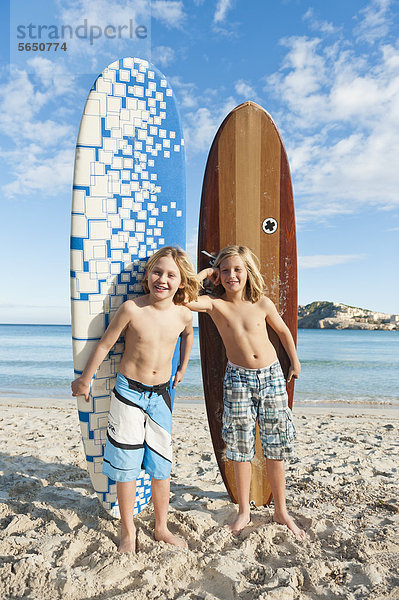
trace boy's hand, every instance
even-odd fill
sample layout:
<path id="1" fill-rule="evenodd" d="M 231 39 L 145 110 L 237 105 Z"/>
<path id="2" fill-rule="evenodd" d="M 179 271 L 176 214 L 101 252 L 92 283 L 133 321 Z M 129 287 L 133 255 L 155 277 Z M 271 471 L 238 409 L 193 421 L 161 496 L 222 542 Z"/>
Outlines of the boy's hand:
<path id="1" fill-rule="evenodd" d="M 72 395 L 73 396 L 77 396 L 82 395 L 85 397 L 85 401 L 88 402 L 89 400 L 90 385 L 85 382 L 81 380 L 81 376 L 71 383 Z"/>
<path id="2" fill-rule="evenodd" d="M 287 382 L 288 383 L 290 382 L 292 378 L 297 379 L 299 376 L 301 370 L 301 366 L 299 362 L 295 364 L 290 366 L 288 375 Z"/>
<path id="3" fill-rule="evenodd" d="M 177 371 L 174 379 L 172 388 L 175 389 L 180 381 L 183 379 L 184 374 L 182 371 L 178 370 Z"/>
<path id="4" fill-rule="evenodd" d="M 210 267 L 208 270 L 207 277 L 215 286 L 219 284 L 220 282 L 220 271 L 218 268 Z"/>

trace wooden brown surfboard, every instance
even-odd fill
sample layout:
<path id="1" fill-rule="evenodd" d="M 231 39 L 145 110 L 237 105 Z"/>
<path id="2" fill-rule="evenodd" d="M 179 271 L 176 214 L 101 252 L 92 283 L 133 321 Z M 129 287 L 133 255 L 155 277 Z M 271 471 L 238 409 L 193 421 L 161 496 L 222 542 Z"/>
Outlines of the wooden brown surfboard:
<path id="1" fill-rule="evenodd" d="M 281 137 L 270 115 L 260 106 L 252 102 L 246 102 L 236 108 L 225 118 L 216 135 L 210 151 L 205 172 L 202 193 L 199 228 L 198 253 L 198 269 L 209 267 L 209 258 L 202 251 L 216 255 L 220 249 L 230 244 L 246 245 L 257 255 L 260 261 L 268 297 L 273 301 L 296 341 L 297 319 L 297 270 L 295 220 L 292 187 L 288 160 Z M 206 407 L 214 451 L 227 490 L 233 502 L 237 502 L 236 488 L 233 465 L 225 456 L 225 446 L 221 436 L 223 408 L 223 378 L 227 360 L 223 344 L 216 328 L 208 314 L 199 314 L 199 332 L 202 370 Z M 255 455 L 253 463 L 250 499 L 256 506 L 268 504 L 271 500 L 271 492 L 266 470 L 266 461 L 263 456 L 257 426 Z M 268 327 L 270 338 L 276 349 L 285 377 L 288 375 L 289 359 L 276 334 Z M 293 402 L 294 380 L 287 387 L 290 409 Z"/>

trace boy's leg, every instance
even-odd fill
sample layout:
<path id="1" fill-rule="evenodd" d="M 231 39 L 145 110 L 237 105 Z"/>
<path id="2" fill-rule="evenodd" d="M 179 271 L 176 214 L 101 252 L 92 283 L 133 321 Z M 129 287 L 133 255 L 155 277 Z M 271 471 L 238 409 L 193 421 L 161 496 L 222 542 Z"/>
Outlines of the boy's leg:
<path id="1" fill-rule="evenodd" d="M 232 532 L 237 535 L 242 529 L 248 525 L 250 518 L 249 498 L 252 469 L 251 461 L 254 455 L 257 408 L 252 394 L 253 382 L 253 373 L 240 367 L 235 366 L 228 363 L 226 369 L 223 392 L 224 406 L 223 418 L 222 437 L 226 445 L 226 458 L 233 461 L 239 508 L 238 514 L 229 526 Z"/>
<path id="2" fill-rule="evenodd" d="M 170 478 L 172 455 L 172 445 L 171 441 L 172 427 L 172 418 L 170 392 L 169 386 L 158 393 L 152 392 L 147 409 L 148 418 L 146 422 L 145 439 L 145 450 L 143 462 L 143 467 L 152 475 L 151 484 L 151 489 L 155 518 L 155 531 L 154 536 L 157 541 L 163 541 L 181 547 L 188 548 L 187 543 L 170 532 L 167 525 L 170 489 Z"/>
<path id="3" fill-rule="evenodd" d="M 131 389 L 126 378 L 118 372 L 115 387 L 111 395 L 111 401 L 108 419 L 107 439 L 104 451 L 103 473 L 113 480 L 117 482 L 117 493 L 121 519 L 121 536 L 120 543 L 118 548 L 119 552 L 134 552 L 136 544 L 136 531 L 133 519 L 133 514 L 136 496 L 136 477 L 140 474 L 144 450 L 144 435 L 145 415 L 144 411 L 146 399 L 138 391 Z"/>
<path id="4" fill-rule="evenodd" d="M 157 541 L 163 541 L 184 548 L 188 548 L 187 543 L 182 539 L 172 534 L 168 528 L 167 523 L 167 518 L 169 505 L 170 485 L 170 477 L 166 479 L 156 479 L 152 478 L 151 482 L 152 496 L 155 518 L 155 532 L 154 536 Z"/>
<path id="5" fill-rule="evenodd" d="M 266 459 L 266 468 L 273 497 L 275 510 L 273 520 L 278 523 L 285 525 L 297 536 L 303 538 L 307 535 L 298 527 L 288 513 L 286 506 L 285 479 L 285 465 L 283 457 L 292 454 L 292 445 L 295 435 L 295 429 L 290 418 L 290 412 L 288 408 L 288 399 L 285 379 L 279 362 L 277 361 L 268 367 L 262 370 L 260 395 L 261 399 L 259 407 L 259 423 L 263 452 Z"/>
<path id="6" fill-rule="evenodd" d="M 234 461 L 234 469 L 239 508 L 238 514 L 233 522 L 229 526 L 231 530 L 234 534 L 238 534 L 243 528 L 247 526 L 250 521 L 250 515 L 249 498 L 252 469 L 252 463 L 248 461 L 242 462 Z"/>
<path id="7" fill-rule="evenodd" d="M 135 552 L 136 546 L 136 529 L 134 524 L 133 515 L 136 493 L 136 480 L 126 482 L 117 482 L 117 494 L 121 520 L 121 537 L 118 551 L 122 553 L 131 552 Z"/>
<path id="8" fill-rule="evenodd" d="M 268 477 L 273 497 L 275 510 L 273 520 L 278 523 L 285 525 L 297 536 L 304 539 L 306 536 L 305 532 L 297 526 L 288 512 L 286 506 L 285 479 L 285 465 L 284 460 L 280 460 L 266 459 L 266 465 Z"/>

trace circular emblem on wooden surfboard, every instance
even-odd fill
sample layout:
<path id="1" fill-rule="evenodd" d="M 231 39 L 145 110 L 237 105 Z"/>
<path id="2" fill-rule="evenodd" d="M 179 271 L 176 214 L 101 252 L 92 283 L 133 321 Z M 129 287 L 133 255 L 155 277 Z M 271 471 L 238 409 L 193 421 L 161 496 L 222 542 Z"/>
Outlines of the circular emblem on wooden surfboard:
<path id="1" fill-rule="evenodd" d="M 278 224 L 276 220 L 272 217 L 271 217 L 264 219 L 262 223 L 262 230 L 267 234 L 272 234 L 276 232 L 278 228 Z"/>

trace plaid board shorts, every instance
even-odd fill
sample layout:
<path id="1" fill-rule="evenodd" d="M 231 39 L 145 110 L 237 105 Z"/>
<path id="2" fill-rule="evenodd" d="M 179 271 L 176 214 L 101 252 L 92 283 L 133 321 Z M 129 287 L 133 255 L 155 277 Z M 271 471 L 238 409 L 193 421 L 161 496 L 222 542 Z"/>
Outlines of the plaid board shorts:
<path id="1" fill-rule="evenodd" d="M 224 380 L 224 406 L 222 436 L 226 446 L 226 458 L 236 461 L 251 461 L 255 453 L 256 420 L 258 420 L 263 453 L 266 458 L 277 460 L 293 457 L 293 441 L 295 437 L 295 430 L 291 411 L 288 406 L 288 399 L 285 379 L 279 362 L 277 361 L 267 367 L 259 369 L 247 369 L 233 364 L 229 361 L 227 365 Z"/>

